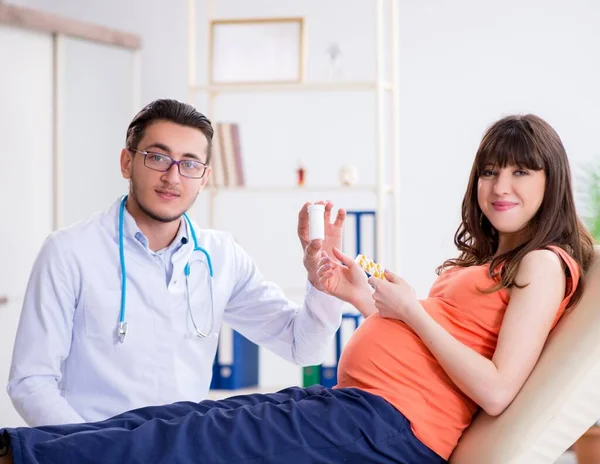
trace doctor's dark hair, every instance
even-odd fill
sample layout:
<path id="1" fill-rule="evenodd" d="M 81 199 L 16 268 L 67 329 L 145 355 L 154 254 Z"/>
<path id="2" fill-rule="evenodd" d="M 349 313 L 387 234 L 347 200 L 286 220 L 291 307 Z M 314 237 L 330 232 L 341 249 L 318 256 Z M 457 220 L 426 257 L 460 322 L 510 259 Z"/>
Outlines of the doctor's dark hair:
<path id="1" fill-rule="evenodd" d="M 557 245 L 569 253 L 579 265 L 581 272 L 580 282 L 568 306 L 577 302 L 583 290 L 584 277 L 594 257 L 593 239 L 577 216 L 571 180 L 571 173 L 566 152 L 559 135 L 546 121 L 532 114 L 506 116 L 490 126 L 483 137 L 475 157 L 462 206 L 462 221 L 455 235 L 455 243 L 460 253 L 457 258 L 447 260 L 438 269 L 438 274 L 447 268 L 455 266 L 464 267 L 481 265 L 489 263 L 490 274 L 498 282 L 490 291 L 517 286 L 515 279 L 520 261 L 531 251 Z M 527 226 L 529 241 L 501 255 L 495 255 L 499 242 L 498 232 L 484 215 L 479 205 L 477 192 L 480 175 L 489 166 L 500 168 L 511 166 L 534 171 L 544 171 L 546 177 L 544 197 L 538 210 Z"/>
<path id="2" fill-rule="evenodd" d="M 145 106 L 132 120 L 127 130 L 126 139 L 126 148 L 131 149 L 137 149 L 140 141 L 143 138 L 146 128 L 151 124 L 158 121 L 167 121 L 180 125 L 198 129 L 204 134 L 208 142 L 206 164 L 210 163 L 212 151 L 212 140 L 214 131 L 210 121 L 206 116 L 199 112 L 191 105 L 171 99 L 160 99 L 152 102 Z"/>

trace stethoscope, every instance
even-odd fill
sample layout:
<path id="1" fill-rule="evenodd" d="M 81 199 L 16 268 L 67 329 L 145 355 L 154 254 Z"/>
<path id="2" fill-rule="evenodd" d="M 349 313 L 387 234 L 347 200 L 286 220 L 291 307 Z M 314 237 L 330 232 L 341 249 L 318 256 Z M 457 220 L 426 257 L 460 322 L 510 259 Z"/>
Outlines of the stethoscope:
<path id="1" fill-rule="evenodd" d="M 188 279 L 190 274 L 190 265 L 189 260 L 184 269 L 186 284 L 186 296 L 188 312 L 190 316 L 196 335 L 200 338 L 204 338 L 210 335 L 214 327 L 214 308 L 213 285 L 213 269 L 211 259 L 209 253 L 203 248 L 198 245 L 197 238 L 191 222 L 188 216 L 184 213 L 183 217 L 185 218 L 194 244 L 194 251 L 200 251 L 205 255 L 209 272 L 209 282 L 211 306 L 211 319 L 209 332 L 204 332 L 199 329 L 195 321 L 191 307 L 189 285 Z M 123 231 L 124 225 L 124 212 L 126 201 L 129 196 L 125 195 L 120 203 L 119 220 L 119 245 L 121 276 L 121 296 L 120 317 L 117 331 L 119 340 L 122 344 L 127 334 L 128 325 L 125 319 L 126 293 L 126 284 L 127 279 L 124 252 L 124 235 Z"/>

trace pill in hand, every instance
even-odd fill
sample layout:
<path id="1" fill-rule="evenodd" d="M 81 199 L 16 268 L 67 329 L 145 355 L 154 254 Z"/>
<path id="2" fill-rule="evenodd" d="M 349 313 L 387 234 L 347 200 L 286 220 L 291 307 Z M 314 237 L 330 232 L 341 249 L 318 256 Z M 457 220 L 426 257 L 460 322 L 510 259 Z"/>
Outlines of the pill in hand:
<path id="1" fill-rule="evenodd" d="M 385 275 L 385 271 L 381 265 L 376 263 L 372 260 L 361 254 L 360 254 L 355 258 L 355 262 L 369 275 L 386 281 Z"/>

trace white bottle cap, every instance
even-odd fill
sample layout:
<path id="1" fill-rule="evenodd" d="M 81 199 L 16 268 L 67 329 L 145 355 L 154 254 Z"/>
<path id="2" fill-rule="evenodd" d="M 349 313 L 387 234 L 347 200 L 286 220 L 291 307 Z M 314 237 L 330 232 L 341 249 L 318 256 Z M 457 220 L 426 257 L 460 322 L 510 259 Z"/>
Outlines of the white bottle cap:
<path id="1" fill-rule="evenodd" d="M 325 240 L 325 226 L 324 219 L 325 205 L 321 204 L 312 204 L 308 206 L 309 222 L 309 240 L 313 240 L 318 239 Z"/>

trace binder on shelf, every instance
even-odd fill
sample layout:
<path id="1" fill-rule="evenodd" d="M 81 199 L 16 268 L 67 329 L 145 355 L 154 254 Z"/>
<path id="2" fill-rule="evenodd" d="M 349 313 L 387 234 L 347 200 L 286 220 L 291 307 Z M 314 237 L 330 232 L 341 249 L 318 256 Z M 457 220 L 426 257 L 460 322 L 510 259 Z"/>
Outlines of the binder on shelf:
<path id="1" fill-rule="evenodd" d="M 337 384 L 337 377 L 339 360 L 343 349 L 354 331 L 357 329 L 362 319 L 362 315 L 355 313 L 346 313 L 342 315 L 342 322 L 340 327 L 336 333 L 335 337 L 328 355 L 320 367 L 320 384 L 326 387 L 331 388 Z"/>
<path id="2" fill-rule="evenodd" d="M 373 259 L 377 259 L 377 234 L 376 211 L 372 210 L 347 210 L 346 230 L 344 234 L 344 250 L 355 248 L 355 255 L 362 254 Z"/>
<path id="3" fill-rule="evenodd" d="M 329 348 L 325 359 L 320 367 L 320 384 L 329 388 L 333 387 L 337 382 L 337 368 L 341 351 L 341 345 L 340 328 L 336 333 L 333 342 Z"/>
<path id="4" fill-rule="evenodd" d="M 314 385 L 320 384 L 321 380 L 320 372 L 320 368 L 319 364 L 314 366 L 309 366 L 303 367 L 303 387 L 308 387 Z"/>
<path id="5" fill-rule="evenodd" d="M 258 385 L 258 358 L 259 350 L 258 346 L 230 327 L 226 324 L 223 324 L 220 331 L 218 349 L 213 364 L 213 375 L 210 387 L 213 390 L 231 390 L 256 386 Z"/>

